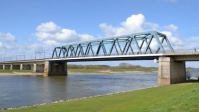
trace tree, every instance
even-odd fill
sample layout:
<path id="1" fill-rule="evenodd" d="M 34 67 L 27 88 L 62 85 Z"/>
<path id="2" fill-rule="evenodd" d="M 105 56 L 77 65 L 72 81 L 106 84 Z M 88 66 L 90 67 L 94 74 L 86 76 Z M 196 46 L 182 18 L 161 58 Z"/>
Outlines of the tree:
<path id="1" fill-rule="evenodd" d="M 128 63 L 123 62 L 119 64 L 119 67 L 124 68 L 129 68 L 134 66 Z"/>

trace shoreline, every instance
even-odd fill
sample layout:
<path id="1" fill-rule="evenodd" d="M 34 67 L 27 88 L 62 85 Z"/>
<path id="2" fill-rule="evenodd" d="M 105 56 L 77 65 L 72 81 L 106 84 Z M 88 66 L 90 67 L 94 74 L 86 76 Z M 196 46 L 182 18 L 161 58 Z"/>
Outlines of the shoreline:
<path id="1" fill-rule="evenodd" d="M 19 75 L 30 76 L 40 76 L 44 74 L 42 73 L 33 73 L 29 72 L 23 73 L 25 72 L 14 72 L 12 73 L 0 73 L 0 76 L 15 76 Z"/>
<path id="2" fill-rule="evenodd" d="M 108 74 L 123 73 L 138 73 L 147 72 L 145 73 L 150 72 L 159 72 L 157 71 L 122 71 L 120 72 L 97 72 L 89 73 L 75 72 L 68 72 L 68 74 L 73 74 L 71 75 L 76 74 Z M 11 73 L 0 73 L 0 76 L 16 76 L 20 75 L 29 76 L 43 76 L 44 73 L 39 73 L 25 72 L 15 72 Z"/>
<path id="3" fill-rule="evenodd" d="M 36 104 L 25 106 L 13 107 L 0 109 L 0 111 L 3 110 L 9 110 L 23 108 L 28 108 L 36 106 L 40 106 L 45 105 L 58 103 L 67 102 L 79 100 L 88 99 L 98 97 L 108 96 L 117 94 L 129 92 L 142 90 L 151 88 L 160 87 L 156 85 L 154 86 L 148 87 L 131 90 L 128 90 L 119 92 L 111 93 L 106 94 L 98 95 L 91 96 L 78 98 L 61 100 L 50 102 L 44 103 Z"/>

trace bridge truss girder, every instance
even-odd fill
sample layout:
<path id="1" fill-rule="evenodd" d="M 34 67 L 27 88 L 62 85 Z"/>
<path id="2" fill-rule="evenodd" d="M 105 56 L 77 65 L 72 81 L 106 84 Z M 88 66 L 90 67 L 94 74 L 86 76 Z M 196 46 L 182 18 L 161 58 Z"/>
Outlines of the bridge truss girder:
<path id="1" fill-rule="evenodd" d="M 173 52 L 175 52 L 174 51 L 166 35 L 155 31 L 150 31 L 148 32 L 138 33 L 127 35 L 112 37 L 106 38 L 83 42 L 66 45 L 65 46 L 55 47 L 53 51 L 52 58 L 57 58 L 66 57 L 64 58 L 71 57 L 79 57 L 98 56 L 102 56 L 119 55 L 123 55 L 130 54 L 128 55 L 139 54 L 149 54 L 166 53 L 166 51 Z M 156 48 L 156 50 L 153 49 Z"/>

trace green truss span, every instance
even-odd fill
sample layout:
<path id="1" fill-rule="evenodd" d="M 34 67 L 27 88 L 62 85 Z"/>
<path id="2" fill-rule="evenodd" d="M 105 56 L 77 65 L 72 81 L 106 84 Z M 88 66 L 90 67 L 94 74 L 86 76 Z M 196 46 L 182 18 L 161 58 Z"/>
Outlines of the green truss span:
<path id="1" fill-rule="evenodd" d="M 71 44 L 65 45 L 66 46 L 55 47 L 53 51 L 52 58 L 60 58 L 81 57 L 98 56 L 102 56 L 121 55 L 126 55 L 145 54 L 153 54 L 170 52 L 174 52 L 174 51 L 166 35 L 155 31 L 148 31 L 150 32 L 134 33 L 136 34 L 125 35 L 113 37 L 99 39 L 88 41 Z"/>

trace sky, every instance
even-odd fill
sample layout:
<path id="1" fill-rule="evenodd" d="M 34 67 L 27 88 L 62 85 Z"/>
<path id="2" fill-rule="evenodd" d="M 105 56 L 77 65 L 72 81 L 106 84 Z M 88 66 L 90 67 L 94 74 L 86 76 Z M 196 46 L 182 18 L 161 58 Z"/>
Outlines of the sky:
<path id="1" fill-rule="evenodd" d="M 194 51 L 194 48 L 199 51 L 199 13 L 198 15 L 199 7 L 198 8 L 199 0 L 0 0 L 0 60 L 15 60 L 16 58 L 23 59 L 25 54 L 25 59 L 35 58 L 35 51 L 36 53 L 36 58 L 43 58 L 45 53 L 45 57 L 51 57 L 52 53 L 54 47 L 64 45 L 73 42 L 85 41 L 93 39 L 102 38 L 119 35 L 131 34 L 137 32 L 141 32 L 154 30 L 166 34 L 176 52 Z M 127 62 L 135 65 L 150 66 L 158 66 L 158 64 L 151 61 L 122 61 L 123 62 Z M 117 66 L 121 61 L 116 61 L 112 62 L 93 62 L 73 63 L 76 64 L 107 64 L 113 66 Z M 193 63 L 188 63 L 187 66 L 194 67 L 199 67 L 198 61 Z"/>

